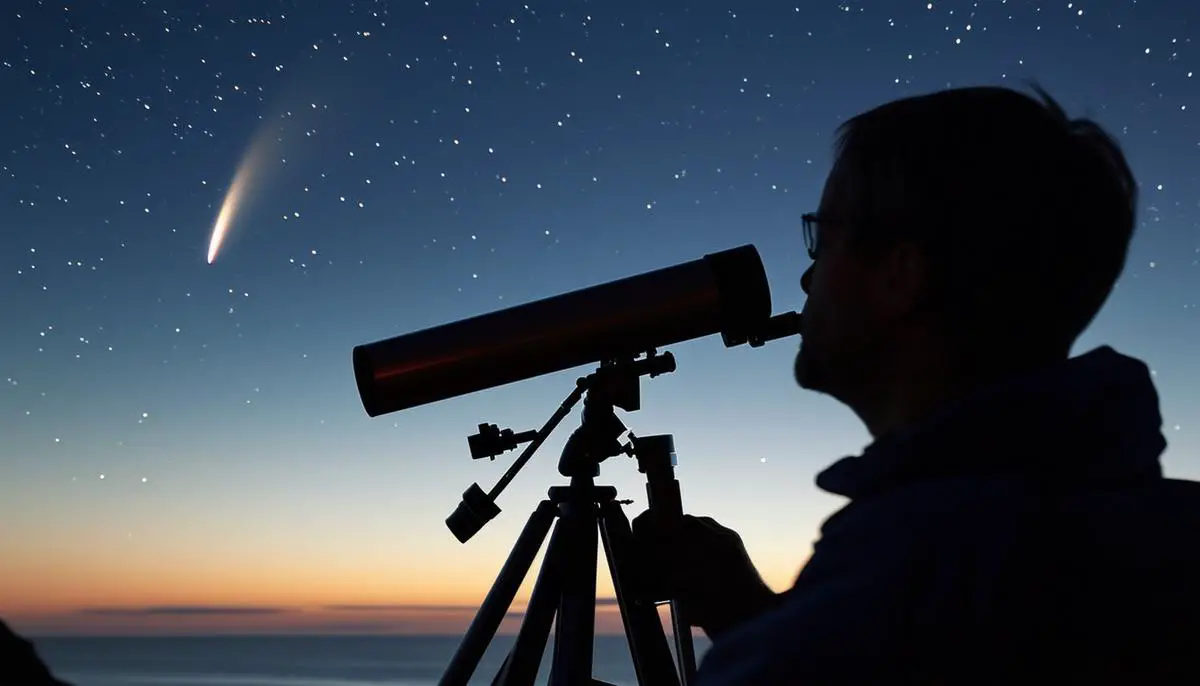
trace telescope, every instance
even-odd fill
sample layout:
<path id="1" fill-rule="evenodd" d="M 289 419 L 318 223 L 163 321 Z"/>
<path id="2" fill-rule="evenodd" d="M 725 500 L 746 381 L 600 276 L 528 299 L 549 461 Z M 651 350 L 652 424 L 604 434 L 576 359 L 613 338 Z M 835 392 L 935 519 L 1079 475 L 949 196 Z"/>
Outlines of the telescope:
<path id="1" fill-rule="evenodd" d="M 641 354 L 648 350 L 718 333 L 728 348 L 746 343 L 757 346 L 765 341 L 799 332 L 799 315 L 792 313 L 772 317 L 769 284 L 756 247 L 745 245 L 665 268 L 353 348 L 353 365 L 359 394 L 367 414 L 373 417 L 587 364 Z"/>
<path id="2" fill-rule="evenodd" d="M 591 363 L 599 367 L 582 378 L 540 429 L 517 432 L 485 423 L 467 440 L 472 458 L 493 458 L 522 444 L 528 445 L 488 493 L 474 483 L 445 523 L 463 544 L 500 512 L 495 499 L 562 420 L 583 399 L 581 422 L 564 445 L 557 469 L 570 483 L 553 487 L 531 515 L 441 679 L 440 686 L 467 686 L 548 535 L 550 540 L 517 637 L 492 684 L 526 686 L 534 684 L 553 625 L 555 636 L 550 686 L 604 686 L 592 673 L 598 546 L 603 546 L 637 677 L 642 686 L 690 686 L 697 672 L 688 611 L 671 597 L 671 580 L 647 564 L 614 488 L 594 484 L 602 461 L 620 455 L 633 457 L 646 477 L 647 509 L 661 530 L 669 531 L 683 521 L 682 499 L 674 470 L 677 459 L 671 434 L 638 436 L 627 429 L 614 410 L 640 410 L 640 378 L 675 372 L 675 357 L 657 348 L 718 333 L 726 346 L 753 345 L 801 333 L 801 315 L 791 312 L 773 316 L 767 276 L 755 246 L 745 245 L 688 262 L 353 348 L 353 367 L 362 404 L 370 417 L 378 416 Z M 672 652 L 656 606 L 669 603 L 675 648 Z"/>

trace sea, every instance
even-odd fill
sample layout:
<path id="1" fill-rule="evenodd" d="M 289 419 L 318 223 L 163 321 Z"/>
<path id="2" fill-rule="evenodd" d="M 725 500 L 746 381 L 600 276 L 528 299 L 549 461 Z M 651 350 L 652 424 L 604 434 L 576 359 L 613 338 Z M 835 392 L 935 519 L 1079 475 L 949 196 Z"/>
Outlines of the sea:
<path id="1" fill-rule="evenodd" d="M 33 638 L 37 650 L 56 676 L 76 686 L 422 686 L 437 684 L 459 645 L 461 637 L 427 636 L 375 636 L 364 636 L 62 637 Z M 595 636 L 592 677 L 620 686 L 636 686 L 637 682 L 626 638 L 620 635 Z M 516 637 L 497 636 L 493 640 L 469 683 L 490 685 Z M 553 641 L 552 636 L 535 684 L 547 684 Z M 698 658 L 709 646 L 704 637 L 694 639 Z"/>

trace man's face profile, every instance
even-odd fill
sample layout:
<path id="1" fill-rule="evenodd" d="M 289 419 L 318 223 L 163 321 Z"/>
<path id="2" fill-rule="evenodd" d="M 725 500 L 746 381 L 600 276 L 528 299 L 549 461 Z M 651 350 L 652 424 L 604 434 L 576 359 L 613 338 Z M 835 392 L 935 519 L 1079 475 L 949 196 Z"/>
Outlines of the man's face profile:
<path id="1" fill-rule="evenodd" d="M 827 394 L 851 405 L 877 380 L 898 332 L 898 325 L 911 307 L 911 293 L 914 287 L 913 267 L 900 250 L 880 255 L 868 254 L 856 248 L 851 239 L 856 228 L 851 219 L 854 215 L 847 168 L 836 163 L 826 182 L 817 214 L 816 257 L 801 279 L 801 286 L 808 297 L 803 310 L 802 342 L 794 363 L 794 379 L 803 388 Z"/>
<path id="2" fill-rule="evenodd" d="M 807 296 L 803 311 L 803 330 L 802 341 L 794 363 L 795 380 L 803 388 L 823 392 L 834 393 L 836 385 L 836 359 L 834 355 L 840 335 L 836 321 L 831 316 L 833 310 L 840 309 L 842 317 L 849 314 L 845 309 L 836 307 L 836 300 L 844 296 L 839 287 L 840 272 L 844 270 L 846 226 L 838 224 L 838 217 L 848 217 L 846 203 L 842 201 L 845 184 L 841 182 L 842 174 L 836 165 L 826 180 L 817 214 L 818 220 L 815 227 L 815 253 L 812 263 L 801 278 L 801 287 Z"/>

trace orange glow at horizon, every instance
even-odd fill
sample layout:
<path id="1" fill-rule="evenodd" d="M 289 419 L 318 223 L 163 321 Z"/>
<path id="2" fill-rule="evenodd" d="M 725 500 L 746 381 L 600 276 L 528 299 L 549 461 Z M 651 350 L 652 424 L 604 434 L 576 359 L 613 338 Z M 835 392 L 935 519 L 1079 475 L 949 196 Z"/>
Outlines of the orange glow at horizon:
<path id="1" fill-rule="evenodd" d="M 174 458 L 197 467 L 189 482 L 206 496 L 190 502 L 175 494 L 129 488 L 129 495 L 106 505 L 106 518 L 94 517 L 94 505 L 83 499 L 68 500 L 38 520 L 38 535 L 32 537 L 24 525 L 0 526 L 0 615 L 16 629 L 36 635 L 84 635 L 196 633 L 212 634 L 321 632 L 462 634 L 490 589 L 524 524 L 518 504 L 465 546 L 442 530 L 444 484 L 417 489 L 403 502 L 390 505 L 357 479 L 340 476 L 344 464 L 322 461 L 319 478 L 282 487 L 272 474 L 252 472 L 235 481 L 225 480 L 222 466 L 184 448 Z M 759 528 L 731 518 L 728 524 L 742 531 L 744 541 L 765 582 L 777 591 L 790 587 L 810 553 L 814 530 Z M 542 566 L 544 548 L 535 558 L 510 607 L 516 613 L 525 607 Z M 621 632 L 620 615 L 602 600 L 597 612 L 598 631 Z M 605 600 L 615 595 L 603 553 L 598 550 L 597 597 Z M 243 445 L 263 463 L 293 452 L 288 445 Z M 695 487 L 692 499 L 699 510 L 717 511 L 719 503 Z M 14 493 L 4 504 L 13 508 L 30 507 L 37 493 Z M 515 630 L 519 620 L 509 619 L 501 630 Z M 304 501 L 304 510 L 288 509 L 288 502 Z M 269 610 L 258 612 L 225 612 L 230 608 Z M 810 505 L 816 514 L 825 508 L 818 500 Z"/>
<path id="2" fill-rule="evenodd" d="M 51 559 L 20 556 L 5 561 L 5 577 L 18 582 L 5 588 L 2 611 L 6 620 L 17 630 L 42 635 L 142 635 L 250 633 L 335 633 L 459 635 L 467 628 L 491 586 L 498 568 L 487 573 L 445 565 L 432 574 L 394 568 L 357 574 L 343 570 L 297 568 L 286 559 L 267 563 L 260 559 L 253 567 L 229 568 L 216 562 L 196 566 L 197 559 L 148 565 L 143 561 L 87 560 L 88 574 L 79 574 L 79 568 L 57 564 Z M 605 570 L 597 576 L 596 632 L 619 635 L 624 630 L 613 600 L 615 592 Z M 523 582 L 500 629 L 501 634 L 517 631 L 540 567 L 539 559 Z M 791 585 L 796 570 L 784 571 L 763 567 L 763 577 L 776 591 Z M 669 629 L 667 607 L 662 606 L 659 611 Z"/>

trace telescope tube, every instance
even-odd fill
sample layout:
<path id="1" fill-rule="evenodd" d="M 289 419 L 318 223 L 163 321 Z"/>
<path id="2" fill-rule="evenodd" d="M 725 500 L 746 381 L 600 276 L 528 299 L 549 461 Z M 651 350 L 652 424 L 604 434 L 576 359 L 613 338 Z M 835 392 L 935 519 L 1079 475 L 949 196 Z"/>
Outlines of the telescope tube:
<path id="1" fill-rule="evenodd" d="M 740 345 L 771 320 L 771 298 L 765 270 L 755 246 L 745 245 L 677 265 L 363 345 L 353 348 L 353 365 L 359 393 L 367 414 L 373 417 L 590 363 L 636 356 L 652 349 L 720 332 L 727 346 Z"/>

